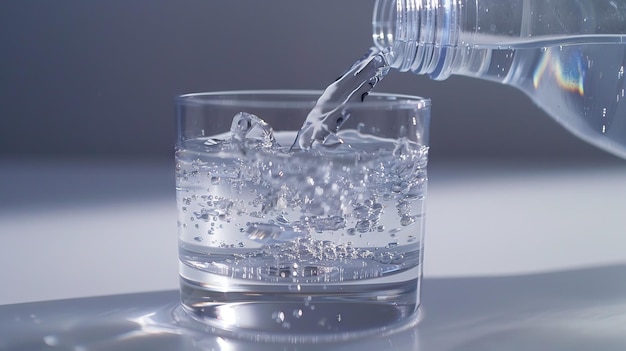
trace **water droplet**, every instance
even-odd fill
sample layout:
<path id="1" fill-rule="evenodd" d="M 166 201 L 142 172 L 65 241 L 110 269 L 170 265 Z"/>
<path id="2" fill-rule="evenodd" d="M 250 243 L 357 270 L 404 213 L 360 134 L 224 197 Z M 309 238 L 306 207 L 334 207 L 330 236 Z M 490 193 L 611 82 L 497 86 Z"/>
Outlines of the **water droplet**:
<path id="1" fill-rule="evenodd" d="M 339 314 L 336 316 L 336 320 L 339 322 L 341 322 L 342 318 L 341 314 Z"/>
<path id="2" fill-rule="evenodd" d="M 195 239 L 194 240 L 198 242 L 202 242 L 203 239 L 201 237 L 197 236 L 193 238 Z"/>
<path id="3" fill-rule="evenodd" d="M 293 316 L 296 318 L 301 318 L 303 314 L 303 311 L 301 309 L 297 309 L 293 311 Z"/>
<path id="4" fill-rule="evenodd" d="M 356 233 L 356 229 L 354 228 L 350 228 L 347 230 L 347 234 L 351 236 L 354 236 Z"/>
<path id="5" fill-rule="evenodd" d="M 221 182 L 221 178 L 217 176 L 212 176 L 211 179 L 211 184 L 214 185 L 219 185 Z"/>
<path id="6" fill-rule="evenodd" d="M 385 228 L 384 227 L 383 225 L 379 225 L 377 228 L 378 233 L 379 232 L 383 232 Z"/>

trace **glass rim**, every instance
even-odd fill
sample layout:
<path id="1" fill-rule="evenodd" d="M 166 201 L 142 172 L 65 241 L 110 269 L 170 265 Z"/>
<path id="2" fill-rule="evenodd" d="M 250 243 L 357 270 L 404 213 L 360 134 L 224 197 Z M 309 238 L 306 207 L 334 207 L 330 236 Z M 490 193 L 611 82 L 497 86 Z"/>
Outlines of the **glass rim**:
<path id="1" fill-rule="evenodd" d="M 311 108 L 322 94 L 323 90 L 306 90 L 294 89 L 262 90 L 231 90 L 189 93 L 176 96 L 176 105 L 234 106 L 249 107 L 301 108 Z M 368 93 L 368 99 L 361 101 L 354 101 L 341 104 L 347 108 L 391 108 L 400 109 L 404 108 L 419 109 L 429 109 L 432 101 L 428 98 L 413 95 L 379 92 Z M 262 98 L 263 96 L 284 97 L 281 99 L 267 100 Z M 338 106 L 337 102 L 324 104 L 328 106 Z M 300 100 L 292 99 L 302 97 Z"/>

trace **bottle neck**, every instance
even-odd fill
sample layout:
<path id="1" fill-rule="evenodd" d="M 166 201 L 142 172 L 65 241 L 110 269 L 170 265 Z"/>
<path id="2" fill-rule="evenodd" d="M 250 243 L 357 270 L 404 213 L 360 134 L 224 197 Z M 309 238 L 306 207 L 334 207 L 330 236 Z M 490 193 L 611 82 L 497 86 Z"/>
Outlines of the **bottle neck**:
<path id="1" fill-rule="evenodd" d="M 373 18 L 373 39 L 377 48 L 392 52 L 389 56 L 391 67 L 404 71 L 411 71 L 417 74 L 426 74 L 435 79 L 442 80 L 453 74 L 485 77 L 491 70 L 489 61 L 493 55 L 508 54 L 504 51 L 521 48 L 542 48 L 559 45 L 572 45 L 588 43 L 626 43 L 626 0 L 597 0 L 581 1 L 559 0 L 550 1 L 540 0 L 376 0 Z"/>
<path id="2" fill-rule="evenodd" d="M 454 57 L 453 52 L 459 43 L 459 33 L 458 29 L 459 17 L 465 12 L 461 1 L 445 0 L 377 0 L 374 11 L 373 20 L 373 39 L 375 44 L 379 49 L 389 51 L 390 66 L 401 71 L 409 71 L 419 74 L 426 74 L 435 79 L 444 79 L 454 72 Z"/>

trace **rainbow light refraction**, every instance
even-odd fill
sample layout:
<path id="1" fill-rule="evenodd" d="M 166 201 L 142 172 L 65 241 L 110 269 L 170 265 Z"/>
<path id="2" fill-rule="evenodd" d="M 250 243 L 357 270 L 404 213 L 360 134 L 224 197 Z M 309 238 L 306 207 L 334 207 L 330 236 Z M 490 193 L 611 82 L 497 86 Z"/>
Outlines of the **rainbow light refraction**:
<path id="1" fill-rule="evenodd" d="M 537 66 L 533 75 L 533 83 L 536 90 L 547 75 L 553 75 L 559 87 L 565 90 L 584 96 L 584 81 L 586 72 L 581 53 L 577 50 L 572 50 L 567 53 L 559 49 L 552 48 L 547 50 L 544 54 L 540 62 Z M 557 52 L 554 50 L 560 50 Z"/>

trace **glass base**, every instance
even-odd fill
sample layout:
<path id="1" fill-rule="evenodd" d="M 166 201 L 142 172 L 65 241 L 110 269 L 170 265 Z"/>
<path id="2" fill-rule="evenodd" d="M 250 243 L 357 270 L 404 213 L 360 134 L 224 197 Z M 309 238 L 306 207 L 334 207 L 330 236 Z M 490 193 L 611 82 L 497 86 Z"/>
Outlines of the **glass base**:
<path id="1" fill-rule="evenodd" d="M 416 325 L 419 320 L 419 278 L 391 282 L 384 278 L 370 280 L 366 283 L 352 284 L 270 285 L 246 284 L 241 281 L 236 281 L 236 291 L 225 292 L 209 288 L 213 285 L 205 280 L 202 285 L 181 277 L 181 308 L 176 310 L 174 316 L 178 322 L 190 328 L 203 330 L 232 337 L 260 341 L 283 342 L 311 342 L 348 340 L 372 334 L 382 335 L 399 331 Z"/>

